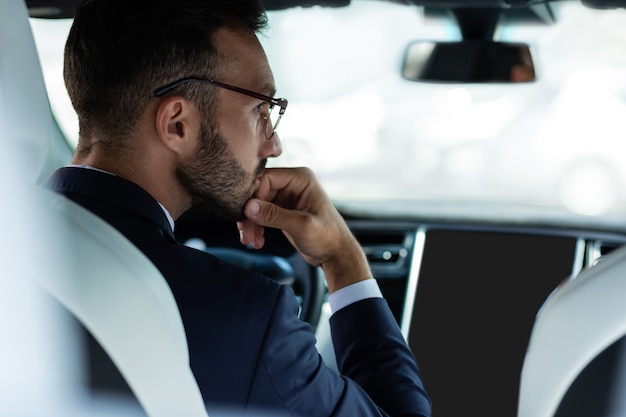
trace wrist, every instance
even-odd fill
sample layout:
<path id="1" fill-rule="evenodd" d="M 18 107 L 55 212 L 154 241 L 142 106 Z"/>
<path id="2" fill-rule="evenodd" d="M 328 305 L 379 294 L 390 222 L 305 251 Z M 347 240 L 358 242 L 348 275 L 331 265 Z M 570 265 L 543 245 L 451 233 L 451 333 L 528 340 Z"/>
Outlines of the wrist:
<path id="1" fill-rule="evenodd" d="M 348 251 L 344 250 L 339 254 L 321 265 L 321 267 L 324 272 L 326 278 L 328 289 L 330 294 L 352 284 L 372 278 L 372 274 L 365 255 L 361 248 L 355 243 L 356 247 L 349 248 Z"/>

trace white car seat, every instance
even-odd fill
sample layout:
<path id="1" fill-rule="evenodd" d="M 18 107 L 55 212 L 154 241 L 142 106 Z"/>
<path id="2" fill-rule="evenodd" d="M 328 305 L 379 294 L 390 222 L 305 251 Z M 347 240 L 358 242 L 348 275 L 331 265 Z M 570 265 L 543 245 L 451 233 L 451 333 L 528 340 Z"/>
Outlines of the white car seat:
<path id="1" fill-rule="evenodd" d="M 626 245 L 602 257 L 598 263 L 556 289 L 544 304 L 537 316 L 531 336 L 521 376 L 518 417 L 591 416 L 597 417 L 626 416 L 626 311 Z"/>
<path id="2" fill-rule="evenodd" d="M 3 0 L 0 4 L 0 142 L 2 149 L 0 160 L 0 191 L 4 196 L 0 214 L 5 224 L 0 239 L 2 257 L 0 329 L 2 340 L 0 390 L 12 400 L 0 400 L 0 415 L 34 415 L 26 402 L 37 403 L 36 386 L 43 381 L 58 383 L 65 375 L 39 379 L 38 369 L 24 369 L 10 363 L 36 365 L 55 358 L 44 355 L 44 351 L 59 348 L 66 341 L 50 339 L 49 322 L 42 316 L 47 310 L 28 303 L 42 298 L 36 292 L 43 288 L 64 306 L 89 330 L 115 363 L 149 417 L 184 416 L 208 416 L 199 389 L 190 369 L 186 339 L 181 319 L 173 296 L 165 280 L 153 264 L 120 233 L 96 216 L 66 198 L 34 185 L 46 160 L 53 125 L 46 92 L 24 0 Z M 32 345 L 35 340 L 47 347 L 38 349 Z M 55 415 L 50 408 L 45 415 Z M 50 367 L 64 373 L 64 369 Z M 27 389 L 35 392 L 19 392 Z"/>

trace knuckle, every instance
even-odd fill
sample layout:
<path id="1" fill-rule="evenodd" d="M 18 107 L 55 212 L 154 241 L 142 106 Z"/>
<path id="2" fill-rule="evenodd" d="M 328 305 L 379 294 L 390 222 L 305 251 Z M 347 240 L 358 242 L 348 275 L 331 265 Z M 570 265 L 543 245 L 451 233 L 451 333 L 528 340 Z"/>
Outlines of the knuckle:
<path id="1" fill-rule="evenodd" d="M 263 211 L 263 216 L 267 223 L 274 224 L 279 220 L 280 215 L 279 212 L 278 207 L 272 204 L 268 204 Z"/>

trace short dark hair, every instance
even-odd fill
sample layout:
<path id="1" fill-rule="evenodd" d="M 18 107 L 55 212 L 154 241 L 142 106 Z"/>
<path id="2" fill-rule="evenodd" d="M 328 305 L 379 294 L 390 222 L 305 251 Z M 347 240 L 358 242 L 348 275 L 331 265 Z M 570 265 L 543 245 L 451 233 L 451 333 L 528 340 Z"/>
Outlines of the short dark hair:
<path id="1" fill-rule="evenodd" d="M 64 79 L 72 103 L 79 117 L 81 136 L 97 133 L 109 138 L 118 137 L 120 141 L 132 133 L 134 125 L 152 99 L 156 88 L 185 76 L 212 78 L 219 75 L 219 61 L 212 39 L 212 34 L 221 27 L 246 28 L 256 33 L 267 26 L 267 17 L 259 0 L 84 0 L 78 5 L 65 48 Z M 179 88 L 177 92 L 194 102 L 201 110 L 207 111 L 217 94 L 204 88 L 200 94 L 201 84 L 190 83 Z"/>

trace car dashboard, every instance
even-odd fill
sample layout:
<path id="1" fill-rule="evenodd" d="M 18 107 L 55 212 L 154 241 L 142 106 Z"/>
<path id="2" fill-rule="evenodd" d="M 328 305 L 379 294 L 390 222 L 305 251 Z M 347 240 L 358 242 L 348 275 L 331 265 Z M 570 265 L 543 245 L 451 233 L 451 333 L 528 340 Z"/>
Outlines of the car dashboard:
<path id="1" fill-rule="evenodd" d="M 502 222 L 438 221 L 407 217 L 399 218 L 349 214 L 344 212 L 344 218 L 366 253 L 372 271 L 417 360 L 437 416 L 453 416 L 480 409 L 483 415 L 515 416 L 517 410 L 521 371 L 535 318 L 546 300 L 560 284 L 577 276 L 581 271 L 597 262 L 605 255 L 626 242 L 626 234 L 602 230 L 566 227 L 531 226 Z M 281 258 L 291 264 L 295 278 L 288 282 L 303 304 L 302 316 L 316 331 L 319 352 L 329 367 L 336 369 L 327 319 L 329 315 L 323 275 L 319 269 L 308 266 L 279 231 L 267 229 L 266 244 L 260 253 Z M 194 213 L 187 213 L 177 223 L 177 235 L 181 242 L 202 247 L 208 251 L 227 248 L 257 256 L 259 251 L 241 247 L 235 225 Z"/>

